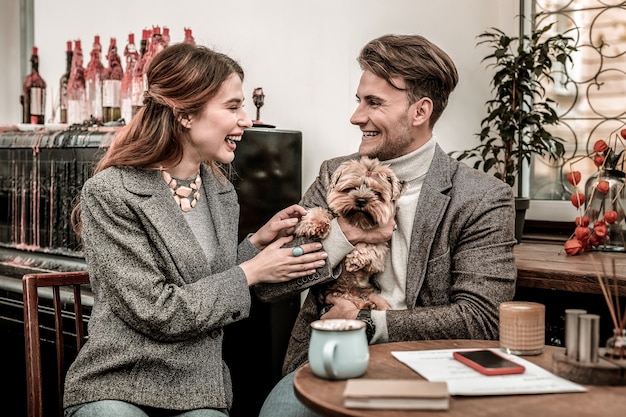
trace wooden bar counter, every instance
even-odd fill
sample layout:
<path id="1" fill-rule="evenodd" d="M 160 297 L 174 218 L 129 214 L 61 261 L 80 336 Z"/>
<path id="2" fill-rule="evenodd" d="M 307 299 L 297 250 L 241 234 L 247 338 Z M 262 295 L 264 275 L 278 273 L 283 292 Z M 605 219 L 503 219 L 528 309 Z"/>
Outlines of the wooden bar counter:
<path id="1" fill-rule="evenodd" d="M 602 252 L 598 251 L 586 252 L 573 256 L 569 256 L 564 252 L 562 243 L 552 243 L 528 241 L 523 241 L 515 247 L 516 266 L 518 270 L 517 287 L 567 291 L 579 293 L 602 294 L 602 290 L 598 280 L 597 271 L 603 276 L 609 278 L 609 283 L 613 285 L 613 277 L 618 278 L 618 287 L 620 296 L 626 296 L 626 252 Z"/>

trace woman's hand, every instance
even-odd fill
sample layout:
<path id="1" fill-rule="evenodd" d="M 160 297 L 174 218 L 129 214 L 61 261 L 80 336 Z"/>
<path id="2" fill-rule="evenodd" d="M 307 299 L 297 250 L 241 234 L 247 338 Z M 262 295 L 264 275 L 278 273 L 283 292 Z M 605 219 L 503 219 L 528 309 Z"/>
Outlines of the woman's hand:
<path id="1" fill-rule="evenodd" d="M 295 232 L 295 227 L 299 221 L 307 212 L 304 208 L 296 204 L 293 205 L 282 210 L 277 213 L 255 233 L 249 238 L 250 241 L 257 249 L 262 250 L 268 245 L 275 241 L 277 238 L 291 235 Z"/>
<path id="2" fill-rule="evenodd" d="M 281 247 L 290 241 L 294 238 L 290 236 L 288 237 L 280 237 L 266 247 L 258 254 L 253 258 L 240 264 L 247 278 L 249 287 L 261 282 L 270 283 L 276 283 L 283 282 L 313 274 L 317 268 L 324 266 L 326 261 L 327 256 L 326 252 L 320 251 L 322 247 L 321 243 L 317 242 L 303 244 L 299 246 L 304 254 L 297 256 L 294 255 L 294 248 L 286 248 Z"/>

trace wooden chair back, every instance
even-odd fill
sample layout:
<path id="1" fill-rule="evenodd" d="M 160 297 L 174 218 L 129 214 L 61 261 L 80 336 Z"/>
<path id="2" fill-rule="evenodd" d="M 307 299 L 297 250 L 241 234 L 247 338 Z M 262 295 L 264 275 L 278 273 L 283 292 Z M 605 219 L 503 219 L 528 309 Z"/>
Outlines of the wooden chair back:
<path id="1" fill-rule="evenodd" d="M 83 320 L 83 308 L 81 296 L 81 285 L 89 284 L 88 272 L 82 271 L 76 272 L 60 272 L 28 274 L 23 276 L 22 281 L 23 286 L 24 320 L 27 397 L 27 417 L 42 417 L 44 413 L 42 366 L 42 351 L 40 341 L 40 321 L 39 314 L 40 298 L 37 289 L 48 286 L 51 290 L 56 353 L 56 384 L 58 400 L 58 405 L 53 413 L 62 416 L 62 409 L 63 387 L 66 369 L 65 360 L 65 344 L 63 326 L 63 304 L 73 304 L 73 317 L 76 340 L 76 353 L 82 347 L 85 341 L 85 332 Z M 69 299 L 63 299 L 61 294 L 66 295 L 69 288 L 71 291 Z M 54 415 L 47 411 L 45 415 Z"/>

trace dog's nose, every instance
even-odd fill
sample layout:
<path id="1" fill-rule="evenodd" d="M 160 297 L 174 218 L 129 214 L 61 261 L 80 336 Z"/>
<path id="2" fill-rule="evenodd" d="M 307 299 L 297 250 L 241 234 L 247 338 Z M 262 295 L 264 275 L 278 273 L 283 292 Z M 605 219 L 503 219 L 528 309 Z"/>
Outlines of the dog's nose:
<path id="1" fill-rule="evenodd" d="M 365 198 L 358 198 L 355 200 L 356 206 L 359 208 L 361 208 L 365 207 L 367 203 L 367 199 Z"/>

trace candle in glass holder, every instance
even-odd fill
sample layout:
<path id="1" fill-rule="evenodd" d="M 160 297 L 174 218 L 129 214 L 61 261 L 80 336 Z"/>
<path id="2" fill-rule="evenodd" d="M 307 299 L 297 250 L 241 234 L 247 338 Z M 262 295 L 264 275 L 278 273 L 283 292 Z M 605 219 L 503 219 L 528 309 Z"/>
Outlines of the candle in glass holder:
<path id="1" fill-rule="evenodd" d="M 524 301 L 512 301 L 501 303 L 499 309 L 499 319 L 500 349 L 507 353 L 519 355 L 536 355 L 541 353 L 545 345 L 545 306 L 539 303 Z"/>

